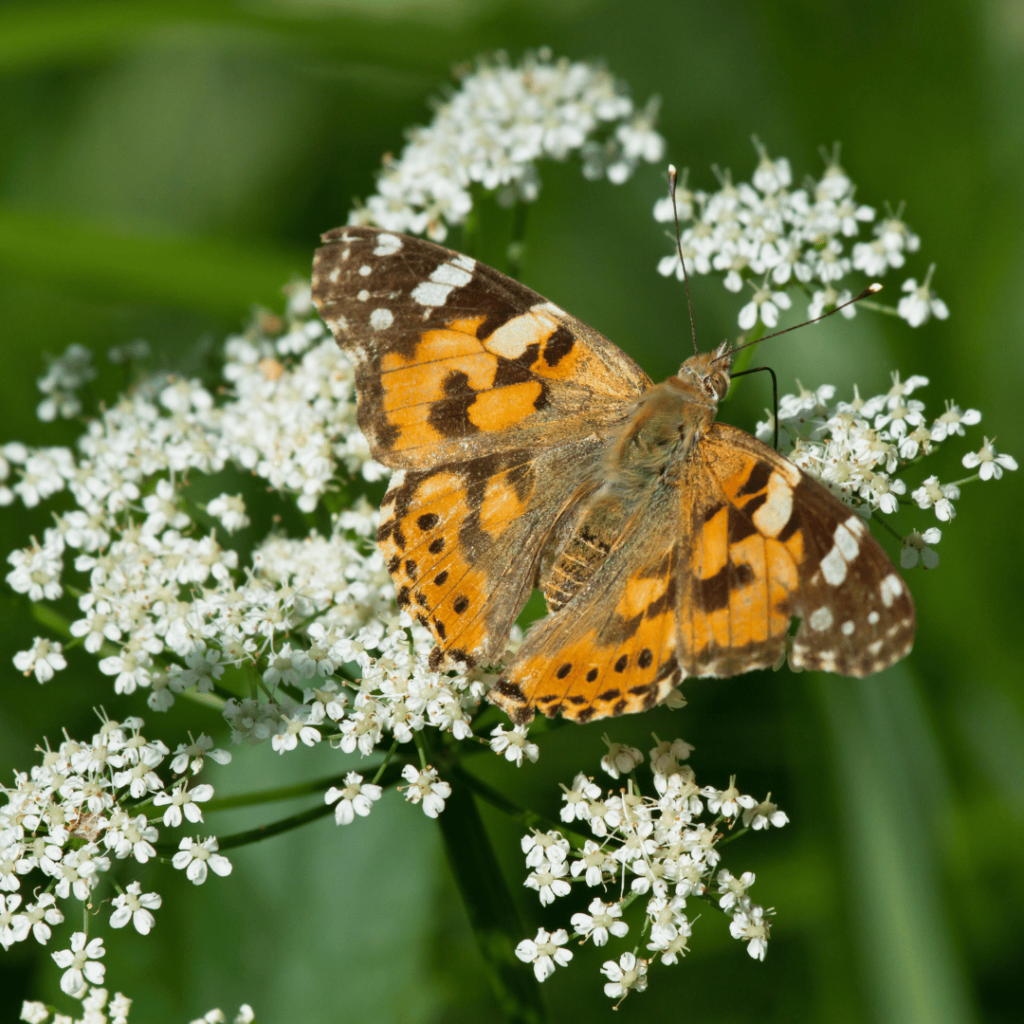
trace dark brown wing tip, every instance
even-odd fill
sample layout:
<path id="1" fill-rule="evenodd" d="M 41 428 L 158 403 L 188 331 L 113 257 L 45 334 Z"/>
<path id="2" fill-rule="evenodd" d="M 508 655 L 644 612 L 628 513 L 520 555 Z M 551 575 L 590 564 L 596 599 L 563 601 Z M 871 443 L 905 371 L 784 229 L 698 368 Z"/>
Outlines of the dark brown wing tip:
<path id="1" fill-rule="evenodd" d="M 486 695 L 487 701 L 506 712 L 515 725 L 525 725 L 530 723 L 534 716 L 534 710 L 530 705 L 519 686 L 502 676 Z"/>

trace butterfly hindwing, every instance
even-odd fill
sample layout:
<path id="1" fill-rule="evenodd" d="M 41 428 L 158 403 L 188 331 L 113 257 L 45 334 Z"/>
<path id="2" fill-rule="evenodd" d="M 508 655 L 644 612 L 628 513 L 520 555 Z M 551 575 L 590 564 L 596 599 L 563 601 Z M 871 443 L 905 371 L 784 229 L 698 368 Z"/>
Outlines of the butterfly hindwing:
<path id="1" fill-rule="evenodd" d="M 681 547 L 674 526 L 679 511 L 673 490 L 652 487 L 624 523 L 619 538 L 584 585 L 564 607 L 530 629 L 525 642 L 488 697 L 519 723 L 531 719 L 534 706 L 547 715 L 561 714 L 580 722 L 643 710 L 659 702 L 682 677 L 676 654 L 676 589 Z"/>

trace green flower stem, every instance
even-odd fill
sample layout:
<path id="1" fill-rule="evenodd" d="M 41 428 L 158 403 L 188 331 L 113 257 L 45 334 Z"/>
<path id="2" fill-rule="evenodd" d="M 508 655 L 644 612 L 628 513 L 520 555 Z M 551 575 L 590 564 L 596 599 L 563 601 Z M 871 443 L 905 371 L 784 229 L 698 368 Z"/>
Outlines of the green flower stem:
<path id="1" fill-rule="evenodd" d="M 285 818 L 273 823 L 228 836 L 218 837 L 218 846 L 221 851 L 251 844 L 283 833 L 302 826 L 334 813 L 333 805 L 324 804 Z M 380 784 L 385 788 L 399 781 L 401 777 L 401 765 L 392 765 L 382 776 Z M 265 793 L 283 793 L 286 789 L 299 790 L 306 789 L 315 784 L 307 784 L 300 786 L 283 788 L 279 790 Z M 209 801 L 205 806 L 212 809 L 211 805 L 233 799 L 245 800 L 245 796 L 240 798 L 224 798 L 224 801 Z M 326 782 L 337 782 L 335 777 Z M 318 784 L 323 788 L 324 780 Z M 233 806 L 243 806 L 241 802 Z M 285 797 L 272 797 L 276 799 Z"/>
<path id="2" fill-rule="evenodd" d="M 575 846 L 582 848 L 586 840 L 585 836 L 568 828 L 564 823 L 555 821 L 534 811 L 522 808 L 504 795 L 456 765 L 445 768 L 446 774 L 461 785 L 467 786 L 478 796 L 499 811 L 528 829 L 551 830 L 558 830 Z"/>
<path id="3" fill-rule="evenodd" d="M 542 1024 L 547 1017 L 532 967 L 515 957 L 515 946 L 525 933 L 478 810 L 472 790 L 460 777 L 438 819 L 453 877 L 459 889 L 480 950 L 488 970 L 491 985 L 505 1019 L 514 1024 Z"/>
<path id="4" fill-rule="evenodd" d="M 345 775 L 332 775 L 327 777 L 291 786 L 281 787 L 260 791 L 213 798 L 203 804 L 203 810 L 216 811 L 269 803 L 310 795 L 324 793 L 330 786 L 343 784 Z"/>

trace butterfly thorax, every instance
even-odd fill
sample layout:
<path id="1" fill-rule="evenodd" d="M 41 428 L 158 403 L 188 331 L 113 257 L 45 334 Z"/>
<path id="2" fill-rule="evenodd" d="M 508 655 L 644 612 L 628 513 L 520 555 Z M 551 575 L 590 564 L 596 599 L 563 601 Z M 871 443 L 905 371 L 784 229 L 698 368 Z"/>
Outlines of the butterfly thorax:
<path id="1" fill-rule="evenodd" d="M 714 420 L 719 400 L 729 387 L 728 360 L 721 346 L 716 352 L 694 355 L 683 364 L 678 374 L 646 390 L 611 434 L 597 473 L 574 498 L 566 515 L 559 520 L 552 532 L 542 564 L 540 583 L 551 611 L 561 608 L 584 586 L 604 560 L 633 517 L 641 514 L 651 490 L 675 484 L 671 477 L 679 473 Z"/>

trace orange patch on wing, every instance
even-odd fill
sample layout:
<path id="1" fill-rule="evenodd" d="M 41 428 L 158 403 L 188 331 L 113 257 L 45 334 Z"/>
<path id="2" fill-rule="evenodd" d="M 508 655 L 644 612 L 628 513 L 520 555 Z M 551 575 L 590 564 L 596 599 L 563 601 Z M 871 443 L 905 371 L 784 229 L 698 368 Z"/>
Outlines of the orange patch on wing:
<path id="1" fill-rule="evenodd" d="M 486 319 L 485 315 L 481 315 L 476 317 L 470 317 L 462 318 L 450 321 L 446 326 L 449 330 L 473 336 L 475 339 L 477 330 Z"/>
<path id="2" fill-rule="evenodd" d="M 386 374 L 413 365 L 481 353 L 481 344 L 475 337 L 454 330 L 431 330 L 423 333 L 412 354 L 407 357 L 398 352 L 387 352 L 381 360 L 381 373 Z"/>
<path id="3" fill-rule="evenodd" d="M 732 644 L 739 646 L 763 642 L 768 639 L 772 628 L 772 618 L 768 600 L 768 590 L 765 577 L 766 565 L 766 554 L 764 540 L 755 534 L 738 544 L 733 545 L 730 555 L 734 563 L 748 564 L 752 571 L 752 578 L 747 585 L 732 589 L 729 594 L 729 610 L 731 617 Z"/>
<path id="4" fill-rule="evenodd" d="M 536 411 L 535 403 L 544 388 L 540 381 L 526 381 L 520 383 L 480 393 L 468 410 L 469 420 L 480 429 L 486 431 L 506 429 L 517 425 Z"/>
<path id="5" fill-rule="evenodd" d="M 713 645 L 719 648 L 728 648 L 730 644 L 730 631 L 729 610 L 727 607 L 715 611 L 710 614 L 694 608 L 692 619 L 693 627 L 693 651 L 702 651 Z"/>
<path id="6" fill-rule="evenodd" d="M 487 353 L 479 352 L 416 365 L 406 366 L 389 372 L 382 376 L 383 407 L 386 412 L 420 405 L 436 401 L 446 397 L 444 386 L 451 373 L 464 373 L 468 379 L 467 385 L 478 392 L 492 387 L 497 361 L 495 357 Z"/>
<path id="7" fill-rule="evenodd" d="M 516 519 L 524 513 L 532 493 L 520 498 L 516 488 L 511 484 L 506 473 L 492 478 L 487 482 L 484 497 L 479 510 L 480 527 L 492 535 L 504 532 L 499 528 L 504 524 Z"/>
<path id="8" fill-rule="evenodd" d="M 696 554 L 693 569 L 698 578 L 707 579 L 715 576 L 725 566 L 728 556 L 728 540 L 727 536 L 728 518 L 728 509 L 724 505 L 713 517 L 705 522 L 704 528 L 699 534 L 699 550 Z"/>
<path id="9" fill-rule="evenodd" d="M 444 438 L 428 421 L 430 406 L 414 406 L 393 410 L 388 416 L 388 422 L 393 426 L 400 428 L 400 435 L 392 446 L 392 450 L 396 451 L 440 443 Z"/>
<path id="10" fill-rule="evenodd" d="M 547 360 L 543 348 L 538 358 L 531 367 L 531 371 L 542 377 L 557 380 L 578 380 L 586 373 L 588 359 L 585 347 L 581 341 L 577 339 L 574 343 L 572 349 L 560 356 L 553 365 Z M 588 360 L 593 364 L 593 368 L 599 372 L 605 368 L 595 360 Z"/>
<path id="11" fill-rule="evenodd" d="M 637 615 L 645 612 L 649 604 L 661 597 L 665 592 L 670 581 L 667 577 L 662 576 L 642 578 L 635 576 L 626 581 L 623 595 L 616 607 L 616 613 L 624 620 L 631 620 Z"/>
<path id="12" fill-rule="evenodd" d="M 791 600 L 791 596 L 798 586 L 797 564 L 793 559 L 789 549 L 789 540 L 785 544 L 770 539 L 766 543 L 766 570 L 769 588 L 769 601 L 772 612 L 772 635 L 781 635 L 789 628 L 789 617 L 776 611 L 780 607 L 789 608 Z"/>

